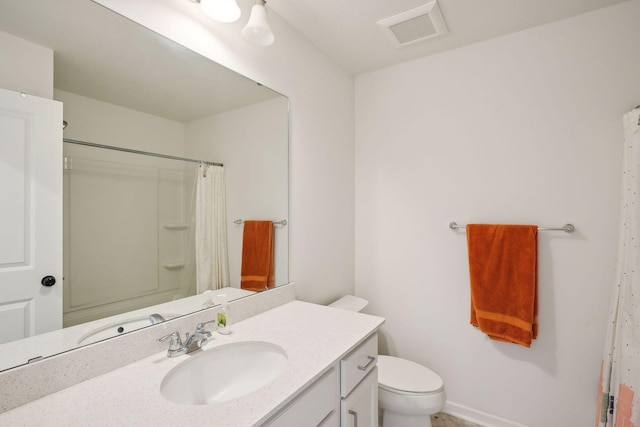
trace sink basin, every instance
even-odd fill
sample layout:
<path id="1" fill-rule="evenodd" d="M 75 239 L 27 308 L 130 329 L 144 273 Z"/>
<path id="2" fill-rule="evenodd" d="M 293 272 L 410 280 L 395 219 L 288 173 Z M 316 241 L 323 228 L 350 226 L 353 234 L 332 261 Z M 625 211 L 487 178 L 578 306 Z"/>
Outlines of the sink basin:
<path id="1" fill-rule="evenodd" d="M 176 403 L 200 405 L 221 402 L 237 398 L 262 388 L 273 380 L 284 370 L 288 363 L 286 352 L 281 347 L 267 342 L 252 341 L 227 344 L 207 350 L 199 354 L 192 356 L 169 371 L 161 383 L 161 394 L 167 399 Z"/>
<path id="2" fill-rule="evenodd" d="M 93 343 L 109 338 L 113 337 L 135 330 L 152 325 L 148 315 L 143 315 L 115 322 L 98 328 L 82 336 L 78 341 L 79 346 Z M 180 316 L 180 314 L 174 313 L 160 313 L 167 320 L 169 320 Z"/>

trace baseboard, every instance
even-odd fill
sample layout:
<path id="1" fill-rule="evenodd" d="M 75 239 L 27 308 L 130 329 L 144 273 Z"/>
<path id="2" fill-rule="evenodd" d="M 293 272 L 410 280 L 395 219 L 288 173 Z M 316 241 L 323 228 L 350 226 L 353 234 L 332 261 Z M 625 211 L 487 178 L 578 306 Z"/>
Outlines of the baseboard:
<path id="1" fill-rule="evenodd" d="M 451 402 L 447 402 L 442 412 L 449 414 L 458 418 L 478 424 L 484 427 L 529 427 L 529 426 L 493 415 L 470 408 Z"/>

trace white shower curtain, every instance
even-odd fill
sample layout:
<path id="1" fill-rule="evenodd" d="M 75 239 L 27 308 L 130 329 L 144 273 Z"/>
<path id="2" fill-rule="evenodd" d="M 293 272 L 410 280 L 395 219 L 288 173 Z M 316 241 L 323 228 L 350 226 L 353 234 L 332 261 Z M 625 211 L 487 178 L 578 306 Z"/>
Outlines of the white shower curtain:
<path id="1" fill-rule="evenodd" d="M 616 281 L 611 304 L 609 328 L 606 339 L 604 356 L 602 364 L 599 408 L 597 412 L 596 427 L 640 427 L 640 108 L 636 108 L 623 117 L 625 135 L 622 196 Z"/>
<path id="2" fill-rule="evenodd" d="M 196 281 L 198 294 L 210 289 L 218 289 L 229 286 L 229 271 L 227 237 L 226 220 L 226 204 L 224 170 L 223 166 L 200 164 L 197 182 L 195 239 L 196 243 Z"/>

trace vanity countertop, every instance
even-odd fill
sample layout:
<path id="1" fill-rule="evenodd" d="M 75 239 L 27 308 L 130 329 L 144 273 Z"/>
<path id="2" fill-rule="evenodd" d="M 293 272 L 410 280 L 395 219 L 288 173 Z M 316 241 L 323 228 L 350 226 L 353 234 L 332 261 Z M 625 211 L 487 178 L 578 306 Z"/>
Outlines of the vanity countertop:
<path id="1" fill-rule="evenodd" d="M 293 399 L 298 391 L 313 382 L 326 368 L 339 359 L 382 324 L 383 318 L 297 301 L 293 301 L 232 325 L 234 332 L 230 335 L 213 334 L 214 338 L 202 351 L 233 342 L 248 341 L 266 341 L 279 345 L 287 352 L 289 364 L 280 376 L 263 388 L 240 398 L 225 402 L 206 405 L 183 405 L 168 401 L 160 393 L 160 385 L 163 378 L 171 369 L 191 356 L 187 355 L 168 359 L 165 351 L 19 407 L 0 415 L 0 425 L 33 426 L 106 426 L 117 425 L 140 426 L 151 425 L 158 426 L 207 425 L 238 427 L 260 425 Z"/>

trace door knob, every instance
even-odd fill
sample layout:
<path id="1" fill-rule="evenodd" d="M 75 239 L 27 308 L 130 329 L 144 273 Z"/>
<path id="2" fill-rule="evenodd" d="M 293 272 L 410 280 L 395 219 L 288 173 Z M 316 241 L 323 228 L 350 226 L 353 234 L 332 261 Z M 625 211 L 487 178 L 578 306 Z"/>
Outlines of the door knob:
<path id="1" fill-rule="evenodd" d="M 55 285 L 56 281 L 55 277 L 51 276 L 46 276 L 42 278 L 41 283 L 43 286 L 48 287 Z"/>

